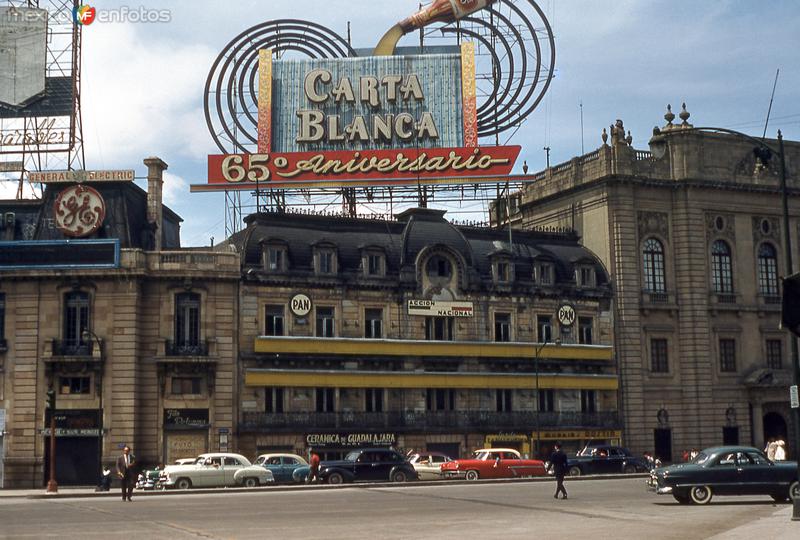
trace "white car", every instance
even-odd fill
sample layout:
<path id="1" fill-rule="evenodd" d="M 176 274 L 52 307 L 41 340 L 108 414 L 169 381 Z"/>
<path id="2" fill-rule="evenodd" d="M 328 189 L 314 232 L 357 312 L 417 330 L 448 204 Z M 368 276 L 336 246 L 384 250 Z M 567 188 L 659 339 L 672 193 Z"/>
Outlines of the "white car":
<path id="1" fill-rule="evenodd" d="M 413 454 L 409 457 L 409 461 L 412 465 L 418 474 L 419 480 L 435 480 L 444 478 L 441 468 L 443 464 L 452 460 L 449 456 L 440 452 L 431 451 L 429 452 L 421 452 Z"/>
<path id="2" fill-rule="evenodd" d="M 263 467 L 253 465 L 242 455 L 231 453 L 209 453 L 198 456 L 192 464 L 167 466 L 161 473 L 158 486 L 166 488 L 188 489 L 194 487 L 219 487 L 238 486 L 253 487 L 273 483 L 274 478 L 271 472 Z"/>

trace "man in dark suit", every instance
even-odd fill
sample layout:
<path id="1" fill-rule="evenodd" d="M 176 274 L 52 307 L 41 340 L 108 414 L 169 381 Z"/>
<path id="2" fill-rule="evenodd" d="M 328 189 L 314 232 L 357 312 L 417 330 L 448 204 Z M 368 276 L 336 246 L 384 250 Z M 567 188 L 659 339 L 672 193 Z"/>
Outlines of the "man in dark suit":
<path id="1" fill-rule="evenodd" d="M 550 457 L 550 466 L 553 470 L 557 481 L 557 488 L 553 498 L 558 498 L 558 493 L 563 493 L 562 499 L 567 499 L 567 492 L 563 483 L 568 470 L 566 454 L 562 451 L 560 443 L 556 443 L 554 446 L 555 450 Z"/>
<path id="2" fill-rule="evenodd" d="M 129 447 L 125 446 L 123 449 L 123 454 L 118 457 L 116 464 L 117 474 L 121 481 L 122 497 L 122 501 L 132 501 L 131 497 L 133 488 L 134 480 L 133 466 L 134 460 Z"/>

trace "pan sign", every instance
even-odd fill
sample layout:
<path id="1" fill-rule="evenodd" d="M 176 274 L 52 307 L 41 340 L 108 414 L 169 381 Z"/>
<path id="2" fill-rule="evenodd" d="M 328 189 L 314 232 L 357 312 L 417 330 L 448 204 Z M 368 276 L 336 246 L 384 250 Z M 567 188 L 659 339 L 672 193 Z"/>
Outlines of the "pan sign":
<path id="1" fill-rule="evenodd" d="M 462 301 L 458 302 L 448 301 L 424 300 L 408 300 L 408 315 L 427 316 L 452 317 L 473 317 L 473 306 L 472 302 L 466 302 Z"/>
<path id="2" fill-rule="evenodd" d="M 574 323 L 576 319 L 576 313 L 575 309 L 572 305 L 568 304 L 562 304 L 557 311 L 557 318 L 561 326 L 567 327 L 571 327 Z"/>
<path id="3" fill-rule="evenodd" d="M 299 293 L 290 298 L 290 309 L 293 314 L 298 317 L 305 317 L 311 311 L 312 305 L 312 301 L 306 294 Z"/>

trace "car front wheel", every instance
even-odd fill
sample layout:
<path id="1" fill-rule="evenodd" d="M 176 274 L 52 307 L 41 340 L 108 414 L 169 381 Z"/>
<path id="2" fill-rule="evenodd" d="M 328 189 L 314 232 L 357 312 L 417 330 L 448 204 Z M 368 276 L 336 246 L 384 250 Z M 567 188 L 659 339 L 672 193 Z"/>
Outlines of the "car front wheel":
<path id="1" fill-rule="evenodd" d="M 571 466 L 568 471 L 570 476 L 580 476 L 582 473 L 580 467 L 576 466 Z"/>
<path id="2" fill-rule="evenodd" d="M 471 470 L 467 471 L 465 476 L 466 480 L 473 481 L 474 481 L 479 479 L 479 475 L 478 471 L 474 470 Z"/>
<path id="3" fill-rule="evenodd" d="M 795 481 L 789 486 L 788 494 L 789 498 L 793 501 L 800 500 L 800 481 Z"/>
<path id="4" fill-rule="evenodd" d="M 253 477 L 247 477 L 249 478 L 245 478 L 243 483 L 245 488 L 251 488 L 256 487 L 260 484 L 259 483 L 258 479 Z"/>
<path id="5" fill-rule="evenodd" d="M 407 480 L 407 476 L 405 472 L 401 471 L 396 471 L 393 475 L 391 479 L 394 482 L 400 483 L 402 482 L 406 482 Z"/>
<path id="6" fill-rule="evenodd" d="M 181 490 L 189 489 L 193 486 L 192 485 L 191 481 L 187 478 L 181 478 L 176 481 L 175 485 L 177 489 L 183 489 Z"/>
<path id="7" fill-rule="evenodd" d="M 692 501 L 696 504 L 701 505 L 707 504 L 711 501 L 712 497 L 712 491 L 710 487 L 706 486 L 693 486 L 690 491 L 690 497 Z"/>
<path id="8" fill-rule="evenodd" d="M 331 473 L 328 478 L 328 483 L 333 485 L 337 485 L 342 484 L 344 480 L 342 475 L 339 473 Z"/>

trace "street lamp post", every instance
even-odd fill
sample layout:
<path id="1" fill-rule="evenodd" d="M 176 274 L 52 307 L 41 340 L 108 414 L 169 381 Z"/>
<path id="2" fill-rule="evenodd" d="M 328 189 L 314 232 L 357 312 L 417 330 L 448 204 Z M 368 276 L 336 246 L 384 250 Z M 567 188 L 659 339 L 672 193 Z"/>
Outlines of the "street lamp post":
<path id="1" fill-rule="evenodd" d="M 50 432 L 49 449 L 50 453 L 49 468 L 49 478 L 46 489 L 47 493 L 58 493 L 58 485 L 56 479 L 56 466 L 55 464 L 56 458 L 56 392 L 52 387 L 47 392 L 47 404 L 50 411 Z"/>
<path id="2" fill-rule="evenodd" d="M 779 129 L 777 133 L 778 151 L 763 141 L 737 131 L 724 128 L 706 127 L 690 127 L 682 126 L 675 128 L 667 133 L 705 132 L 710 133 L 722 133 L 736 136 L 755 144 L 760 151 L 759 158 L 763 161 L 770 158 L 773 153 L 779 157 L 780 185 L 782 204 L 782 219 L 783 223 L 786 266 L 786 276 L 794 274 L 792 258 L 791 239 L 788 200 L 788 192 L 785 153 L 782 133 Z M 660 159 L 665 154 L 667 147 L 666 137 L 658 128 L 654 128 L 653 135 L 649 143 L 653 156 Z M 791 359 L 793 371 L 793 385 L 800 385 L 800 362 L 798 351 L 797 339 L 790 331 Z M 795 443 L 795 455 L 798 466 L 798 476 L 800 476 L 800 409 L 794 409 Z M 796 497 L 793 503 L 793 521 L 800 521 L 800 497 Z"/>
<path id="3" fill-rule="evenodd" d="M 544 347 L 548 344 L 548 338 L 545 334 L 544 342 L 539 345 L 535 350 L 534 362 L 536 398 L 535 421 L 536 438 L 535 453 L 534 458 L 538 460 L 540 453 L 540 415 L 541 403 L 539 381 L 539 356 Z"/>

